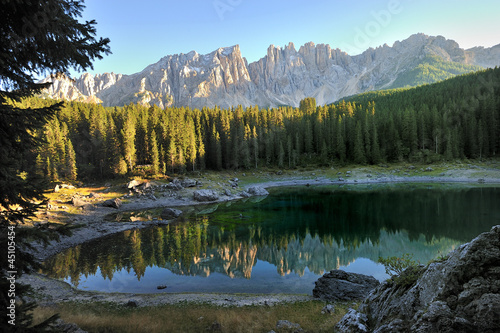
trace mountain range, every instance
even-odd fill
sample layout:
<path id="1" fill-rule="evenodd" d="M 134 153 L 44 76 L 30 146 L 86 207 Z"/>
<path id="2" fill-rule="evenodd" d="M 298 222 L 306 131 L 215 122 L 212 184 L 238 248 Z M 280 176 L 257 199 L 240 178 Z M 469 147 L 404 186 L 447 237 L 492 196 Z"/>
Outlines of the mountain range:
<path id="1" fill-rule="evenodd" d="M 258 105 L 262 107 L 273 107 L 283 105 L 298 106 L 300 101 L 306 97 L 314 97 L 320 105 L 336 101 L 344 97 L 368 91 L 431 83 L 460 74 L 500 66 L 500 44 L 490 48 L 476 47 L 464 51 L 455 41 L 439 36 L 428 36 L 424 34 L 415 34 L 404 40 L 395 42 L 391 48 L 386 44 L 375 49 L 371 48 L 356 56 L 351 56 L 339 49 L 333 49 L 327 44 L 306 43 L 297 50 L 292 42 L 284 47 L 271 45 L 264 57 L 255 62 L 250 63 L 242 56 L 238 45 L 218 49 L 208 54 L 201 55 L 194 51 L 185 54 L 169 55 L 150 65 L 140 72 L 131 75 L 108 73 L 93 75 L 85 73 L 75 80 L 60 75 L 47 77 L 42 82 L 53 81 L 52 86 L 43 92 L 43 97 L 101 103 L 105 106 L 122 106 L 130 103 L 155 104 L 162 108 L 169 106 L 188 106 L 194 108 L 218 106 L 222 107 Z"/>

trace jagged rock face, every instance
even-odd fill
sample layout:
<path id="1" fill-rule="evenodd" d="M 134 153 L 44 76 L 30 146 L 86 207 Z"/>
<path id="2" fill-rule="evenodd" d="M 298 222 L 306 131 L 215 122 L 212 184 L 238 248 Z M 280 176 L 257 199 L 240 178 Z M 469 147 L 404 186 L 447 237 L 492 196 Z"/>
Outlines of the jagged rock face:
<path id="1" fill-rule="evenodd" d="M 500 66 L 500 44 L 497 45 L 490 48 L 477 47 L 466 50 L 466 54 L 468 59 L 468 63 L 483 67 L 494 68 L 492 67 Z"/>
<path id="2" fill-rule="evenodd" d="M 263 107 L 286 105 L 298 106 L 300 101 L 306 97 L 314 97 L 319 105 L 333 102 L 343 97 L 371 90 L 389 87 L 399 75 L 415 67 L 425 55 L 435 55 L 445 60 L 486 67 L 493 67 L 500 64 L 500 45 L 489 49 L 477 48 L 466 50 L 460 49 L 457 43 L 440 36 L 436 37 L 416 34 L 401 42 L 396 42 L 391 48 L 387 45 L 368 50 L 358 56 L 351 56 L 338 49 L 332 49 L 329 45 L 308 43 L 296 50 L 292 42 L 283 48 L 270 45 L 266 56 L 256 62 L 248 64 L 242 56 L 238 45 L 216 50 L 209 54 L 201 55 L 193 51 L 187 54 L 166 56 L 138 73 L 127 75 L 109 73 L 93 76 L 85 73 L 75 81 L 64 78 L 48 78 L 43 81 L 55 82 L 46 93 L 49 97 L 74 100 L 102 102 L 104 106 L 122 106 L 132 102 L 147 105 L 155 104 L 162 108 L 167 106 L 212 107 L 217 104 L 222 107 L 259 105 Z"/>
<path id="3" fill-rule="evenodd" d="M 445 261 L 433 263 L 424 269 L 416 282 L 409 286 L 404 286 L 386 282 L 382 284 L 369 295 L 358 309 L 359 313 L 367 315 L 369 332 L 478 332 L 491 333 L 500 331 L 500 225 L 492 228 L 490 232 L 483 233 L 469 243 L 463 245 L 453 251 Z M 358 323 L 351 325 L 343 321 L 344 333 L 352 330 Z"/>

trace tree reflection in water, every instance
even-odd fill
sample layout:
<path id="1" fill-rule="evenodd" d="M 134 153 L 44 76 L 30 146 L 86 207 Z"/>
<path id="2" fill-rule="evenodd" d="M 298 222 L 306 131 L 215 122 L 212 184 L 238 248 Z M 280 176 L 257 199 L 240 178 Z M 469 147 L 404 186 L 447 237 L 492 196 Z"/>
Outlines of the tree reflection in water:
<path id="1" fill-rule="evenodd" d="M 307 271 L 318 276 L 329 270 L 348 265 L 358 258 L 366 258 L 376 261 L 379 256 L 390 256 L 411 253 L 424 264 L 438 255 L 443 255 L 457 245 L 467 241 L 498 223 L 500 215 L 500 188 L 468 188 L 453 186 L 393 185 L 372 189 L 365 187 L 327 187 L 278 189 L 261 202 L 238 202 L 220 206 L 213 213 L 189 214 L 182 220 L 163 226 L 140 230 L 131 230 L 71 248 L 47 260 L 42 271 L 52 277 L 68 279 L 77 287 L 83 278 L 100 273 L 103 279 L 111 281 L 115 272 L 124 271 L 134 275 L 139 283 L 149 267 L 162 267 L 180 276 L 209 276 L 217 272 L 231 278 L 251 279 L 257 261 L 264 261 L 276 266 L 276 274 L 283 276 L 294 273 L 301 277 Z"/>

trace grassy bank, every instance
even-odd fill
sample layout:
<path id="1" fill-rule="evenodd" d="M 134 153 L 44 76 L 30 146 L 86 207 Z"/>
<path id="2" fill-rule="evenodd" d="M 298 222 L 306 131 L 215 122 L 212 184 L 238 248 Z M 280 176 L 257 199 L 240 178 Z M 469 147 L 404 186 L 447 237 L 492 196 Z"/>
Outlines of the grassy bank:
<path id="1" fill-rule="evenodd" d="M 58 312 L 64 321 L 75 323 L 83 329 L 89 332 L 145 332 L 149 333 L 164 332 L 268 332 L 273 329 L 277 333 L 289 331 L 276 329 L 277 320 L 288 320 L 294 323 L 298 323 L 307 332 L 331 332 L 336 324 L 347 311 L 349 306 L 356 306 L 352 303 L 336 303 L 334 314 L 322 314 L 321 311 L 326 304 L 322 301 L 309 301 L 269 306 L 220 307 L 206 304 L 185 303 L 177 305 L 169 305 L 133 308 L 109 303 L 83 303 L 70 302 L 49 307 L 38 307 L 34 313 L 35 319 L 40 320 Z"/>

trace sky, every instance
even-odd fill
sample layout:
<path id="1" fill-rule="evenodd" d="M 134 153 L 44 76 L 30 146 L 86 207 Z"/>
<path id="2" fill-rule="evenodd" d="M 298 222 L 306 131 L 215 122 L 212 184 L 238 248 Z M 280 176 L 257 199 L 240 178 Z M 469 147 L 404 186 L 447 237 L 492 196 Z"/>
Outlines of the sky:
<path id="1" fill-rule="evenodd" d="M 476 46 L 490 47 L 500 43 L 500 0 L 311 0 L 113 0 L 86 0 L 82 20 L 96 19 L 97 37 L 109 37 L 112 54 L 94 62 L 94 69 L 86 71 L 93 74 L 108 72 L 131 74 L 138 72 L 167 55 L 185 53 L 195 50 L 200 54 L 209 53 L 219 48 L 239 44 L 242 55 L 251 63 L 265 57 L 269 45 L 284 46 L 293 41 L 297 51 L 304 43 L 327 44 L 353 55 L 359 54 L 370 47 L 374 48 L 386 44 L 392 46 L 395 41 L 401 41 L 416 33 L 422 33 L 432 36 L 440 35 L 456 41 L 464 49 Z M 81 75 L 73 70 L 72 77 Z"/>

